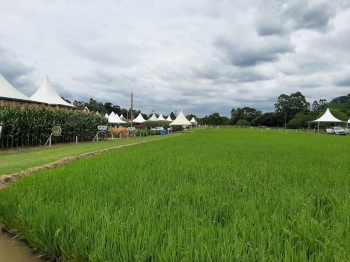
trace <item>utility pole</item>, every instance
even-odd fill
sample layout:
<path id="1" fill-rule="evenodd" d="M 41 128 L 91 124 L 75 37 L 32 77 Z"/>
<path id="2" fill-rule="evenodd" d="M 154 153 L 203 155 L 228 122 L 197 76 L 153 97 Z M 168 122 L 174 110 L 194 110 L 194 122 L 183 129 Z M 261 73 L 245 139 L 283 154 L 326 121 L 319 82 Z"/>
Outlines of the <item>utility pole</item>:
<path id="1" fill-rule="evenodd" d="M 131 120 L 131 126 L 132 128 L 133 120 L 133 92 L 131 92 L 131 114 L 130 112 L 131 118 L 130 116 Z"/>

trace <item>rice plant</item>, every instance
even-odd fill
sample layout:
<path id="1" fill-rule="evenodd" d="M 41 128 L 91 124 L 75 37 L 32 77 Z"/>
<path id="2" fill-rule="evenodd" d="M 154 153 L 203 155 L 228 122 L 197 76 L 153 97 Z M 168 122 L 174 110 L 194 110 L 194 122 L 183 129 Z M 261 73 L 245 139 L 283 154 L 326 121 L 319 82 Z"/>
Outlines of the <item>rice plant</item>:
<path id="1" fill-rule="evenodd" d="M 3 226 L 11 230 L 37 250 L 61 261 L 350 261 L 350 209 L 348 137 L 344 137 L 298 133 L 282 133 L 272 130 L 263 132 L 243 129 L 208 129 L 172 138 L 109 152 L 87 159 L 83 159 L 55 169 L 44 171 L 22 179 L 0 192 L 0 221 Z"/>

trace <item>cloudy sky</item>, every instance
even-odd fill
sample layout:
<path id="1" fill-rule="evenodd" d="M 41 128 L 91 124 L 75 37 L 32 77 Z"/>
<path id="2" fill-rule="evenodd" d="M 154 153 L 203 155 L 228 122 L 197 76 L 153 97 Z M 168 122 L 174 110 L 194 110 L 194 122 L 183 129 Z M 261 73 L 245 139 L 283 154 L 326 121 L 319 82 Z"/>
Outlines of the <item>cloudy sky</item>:
<path id="1" fill-rule="evenodd" d="M 280 94 L 290 94 L 300 91 L 311 104 L 315 100 L 332 98 L 350 93 L 350 0 L 292 0 L 288 1 L 270 0 L 210 0 L 158 0 L 129 1 L 107 0 L 2 0 L 0 4 L 0 72 L 15 88 L 30 97 L 44 81 L 47 74 L 58 94 L 70 100 L 89 101 L 90 97 L 100 102 L 110 102 L 125 108 L 130 108 L 130 93 L 134 92 L 134 108 L 148 114 L 153 110 L 166 115 L 175 110 L 201 117 L 217 112 L 228 117 L 232 108 L 249 106 L 265 112 L 274 111 L 274 104 Z"/>

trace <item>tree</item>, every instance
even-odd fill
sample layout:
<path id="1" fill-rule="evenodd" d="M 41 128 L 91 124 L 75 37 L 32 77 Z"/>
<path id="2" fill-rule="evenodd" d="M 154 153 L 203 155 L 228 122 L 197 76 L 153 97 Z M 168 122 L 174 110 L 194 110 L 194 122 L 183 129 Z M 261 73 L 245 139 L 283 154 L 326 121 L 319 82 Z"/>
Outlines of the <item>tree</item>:
<path id="1" fill-rule="evenodd" d="M 255 126 L 259 126 L 260 125 L 273 127 L 274 126 L 283 126 L 284 122 L 280 115 L 274 112 L 268 112 L 259 116 L 253 120 L 252 119 L 251 125 Z"/>
<path id="2" fill-rule="evenodd" d="M 251 121 L 258 116 L 260 116 L 262 113 L 263 112 L 255 109 L 256 108 L 245 107 L 241 110 L 243 111 L 244 119 L 248 121 L 249 122 Z"/>
<path id="3" fill-rule="evenodd" d="M 313 114 L 309 114 L 302 112 L 301 112 L 297 114 L 296 115 L 293 119 L 288 122 L 288 128 L 295 128 L 295 129 L 299 128 L 308 127 L 310 121 L 312 121 L 315 119 L 315 115 Z"/>
<path id="4" fill-rule="evenodd" d="M 244 114 L 243 109 L 239 108 L 238 107 L 236 111 L 234 108 L 231 111 L 231 121 L 230 121 L 232 125 L 235 125 L 236 124 L 238 120 L 243 119 L 244 119 L 245 115 Z"/>
<path id="5" fill-rule="evenodd" d="M 197 119 L 196 115 L 192 114 L 187 115 L 186 117 L 189 121 L 194 117 L 196 119 Z"/>
<path id="6" fill-rule="evenodd" d="M 71 104 L 71 101 L 67 99 L 66 99 L 63 97 L 61 97 L 63 100 L 70 104 Z"/>
<path id="7" fill-rule="evenodd" d="M 237 108 L 237 110 L 233 108 L 231 111 L 231 124 L 234 125 L 241 119 L 248 120 L 246 121 L 250 122 L 254 119 L 262 114 L 262 112 L 253 108 L 247 107 L 243 107 L 245 108 Z"/>
<path id="8" fill-rule="evenodd" d="M 85 102 L 81 101 L 74 100 L 73 105 L 79 108 L 84 108 Z"/>
<path id="9" fill-rule="evenodd" d="M 312 111 L 317 112 L 323 111 L 325 108 L 325 106 L 327 103 L 326 99 L 320 99 L 318 103 L 316 100 L 315 100 L 312 105 Z"/>
<path id="10" fill-rule="evenodd" d="M 241 119 L 237 121 L 236 126 L 250 126 L 250 124 L 247 120 L 243 119 Z"/>
<path id="11" fill-rule="evenodd" d="M 290 119 L 294 118 L 295 115 L 300 112 L 307 112 L 309 111 L 310 103 L 308 103 L 305 99 L 305 97 L 299 92 L 295 92 L 297 93 L 293 93 L 289 96 L 285 94 L 281 94 L 278 98 L 278 102 L 274 104 L 276 109 L 276 113 L 280 115 L 280 117 L 285 117 L 287 123 Z"/>
<path id="12" fill-rule="evenodd" d="M 90 106 L 92 104 L 97 104 L 97 101 L 92 98 L 90 98 L 90 103 L 89 101 Z"/>
<path id="13" fill-rule="evenodd" d="M 320 106 L 318 102 L 315 100 L 312 105 L 312 111 L 317 112 L 319 110 L 319 106 Z"/>
<path id="14" fill-rule="evenodd" d="M 175 120 L 176 119 L 176 115 L 172 112 L 170 114 L 171 119 Z"/>

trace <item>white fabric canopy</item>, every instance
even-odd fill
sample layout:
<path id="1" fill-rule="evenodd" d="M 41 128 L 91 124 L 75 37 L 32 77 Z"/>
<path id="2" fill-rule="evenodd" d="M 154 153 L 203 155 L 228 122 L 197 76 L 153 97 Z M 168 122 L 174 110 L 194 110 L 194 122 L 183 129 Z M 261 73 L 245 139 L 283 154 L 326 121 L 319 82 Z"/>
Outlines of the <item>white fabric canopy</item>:
<path id="1" fill-rule="evenodd" d="M 121 114 L 120 116 L 120 120 L 121 118 L 122 120 L 126 118 Z"/>
<path id="2" fill-rule="evenodd" d="M 44 82 L 34 94 L 30 97 L 32 100 L 41 102 L 52 105 L 62 105 L 71 107 L 75 107 L 74 105 L 70 104 L 61 98 L 55 90 L 51 84 L 49 79 L 47 75 L 46 78 Z"/>
<path id="3" fill-rule="evenodd" d="M 153 112 L 153 115 L 146 121 L 158 121 L 158 120 L 155 114 Z"/>
<path id="4" fill-rule="evenodd" d="M 16 89 L 0 74 L 0 97 L 8 98 L 18 100 L 25 100 L 32 101 L 30 98 L 20 92 Z"/>
<path id="5" fill-rule="evenodd" d="M 176 125 L 187 125 L 187 126 L 192 124 L 185 116 L 182 111 L 181 111 L 177 117 L 173 122 L 169 124 L 169 126 Z"/>
<path id="6" fill-rule="evenodd" d="M 162 114 L 160 114 L 157 120 L 160 121 L 165 121 L 165 120 Z"/>
<path id="7" fill-rule="evenodd" d="M 117 115 L 112 111 L 110 115 L 108 117 L 108 122 L 110 123 L 121 124 L 126 123 L 126 122 L 120 119 L 118 115 Z"/>
<path id="8" fill-rule="evenodd" d="M 320 118 L 319 118 L 313 121 L 310 122 L 318 122 L 318 128 L 317 130 L 318 134 L 320 130 L 319 126 L 321 121 L 322 122 L 346 122 L 341 120 L 340 120 L 334 117 L 331 113 L 328 107 L 326 111 Z"/>
<path id="9" fill-rule="evenodd" d="M 136 118 L 132 120 L 134 123 L 142 123 L 146 121 L 143 117 L 141 111 L 140 113 Z"/>
<path id="10" fill-rule="evenodd" d="M 191 123 L 196 124 L 197 122 L 193 116 L 192 119 L 190 121 Z"/>
<path id="11" fill-rule="evenodd" d="M 334 117 L 331 113 L 328 108 L 327 108 L 326 112 L 319 118 L 311 122 L 345 122 Z"/>
<path id="12" fill-rule="evenodd" d="M 169 115 L 166 120 L 166 121 L 170 121 L 170 122 L 174 120 L 169 116 L 171 115 Z"/>

